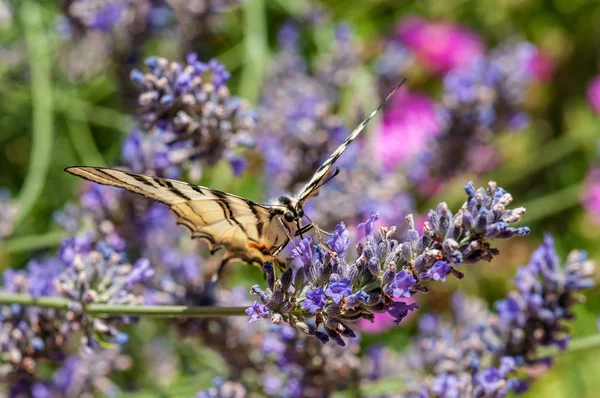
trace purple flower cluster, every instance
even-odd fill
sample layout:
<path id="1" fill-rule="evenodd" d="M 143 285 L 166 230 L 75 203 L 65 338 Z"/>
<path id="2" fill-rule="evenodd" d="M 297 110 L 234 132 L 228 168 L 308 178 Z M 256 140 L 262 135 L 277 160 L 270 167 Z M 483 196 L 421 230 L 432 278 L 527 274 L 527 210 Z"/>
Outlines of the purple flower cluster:
<path id="1" fill-rule="evenodd" d="M 410 347 L 400 356 L 379 348 L 375 355 L 368 356 L 368 368 L 373 370 L 371 378 L 391 377 L 395 375 L 380 373 L 382 363 L 393 359 L 396 363 L 402 364 L 403 376 L 410 375 L 412 382 L 404 397 L 442 397 L 449 396 L 482 397 L 504 397 L 510 392 L 520 393 L 527 389 L 528 383 L 532 380 L 523 377 L 527 372 L 516 373 L 517 369 L 522 369 L 542 363 L 549 367 L 552 363 L 551 358 L 541 358 L 536 354 L 540 346 L 555 346 L 563 350 L 568 343 L 566 322 L 573 318 L 572 306 L 582 301 L 581 291 L 594 285 L 591 277 L 596 266 L 580 252 L 571 252 L 563 269 L 560 264 L 554 249 L 552 238 L 547 234 L 545 241 L 532 255 L 530 263 L 520 268 L 515 279 L 517 290 L 509 293 L 506 299 L 496 302 L 497 314 L 489 311 L 484 301 L 455 294 L 452 301 L 455 318 L 454 325 L 443 321 L 437 315 L 429 314 L 422 316 L 419 322 L 419 333 Z"/>
<path id="2" fill-rule="evenodd" d="M 532 255 L 529 263 L 518 270 L 514 283 L 517 289 L 509 294 L 506 299 L 496 303 L 496 307 L 506 339 L 505 353 L 530 363 L 541 359 L 536 357 L 537 349 L 544 346 L 554 346 L 560 349 L 566 349 L 569 338 L 564 322 L 572 319 L 574 315 L 572 306 L 583 301 L 582 291 L 592 287 L 596 284 L 592 278 L 595 270 L 595 263 L 587 259 L 587 255 L 581 251 L 574 251 L 569 254 L 565 266 L 561 267 L 559 258 L 556 254 L 552 237 L 547 233 L 543 243 Z M 543 361 L 548 362 L 551 358 L 544 358 Z"/>
<path id="3" fill-rule="evenodd" d="M 254 146 L 252 135 L 254 127 L 254 118 L 244 101 L 231 95 L 226 85 L 230 75 L 223 65 L 213 59 L 207 63 L 199 61 L 197 55 L 192 53 L 187 56 L 186 63 L 182 64 L 158 57 L 149 57 L 145 63 L 148 70 L 145 74 L 135 68 L 131 73 L 131 79 L 140 90 L 139 101 L 139 111 L 148 131 L 154 149 L 150 157 L 152 163 L 144 166 L 151 170 L 156 170 L 151 166 L 179 165 L 185 162 L 190 162 L 199 168 L 200 162 L 211 166 L 224 157 L 229 161 L 235 174 L 241 174 L 246 164 L 235 152 L 236 148 Z M 144 153 L 143 144 L 132 143 L 125 148 L 125 159 L 148 158 Z"/>
<path id="4" fill-rule="evenodd" d="M 90 317 L 84 310 L 86 305 L 93 303 L 124 305 L 139 305 L 143 303 L 143 297 L 133 292 L 133 287 L 146 281 L 154 274 L 154 270 L 150 267 L 149 259 L 141 258 L 133 264 L 128 263 L 124 252 L 125 242 L 115 235 L 105 241 L 93 242 L 90 235 L 83 237 L 76 237 L 64 240 L 57 258 L 62 261 L 66 268 L 55 280 L 57 295 L 68 298 L 74 302 L 71 308 L 74 318 L 74 322 L 78 322 L 84 332 L 82 343 L 91 348 L 98 348 L 98 339 L 111 343 L 124 344 L 127 340 L 127 335 L 118 331 L 117 326 L 130 319 L 121 317 L 103 319 Z"/>
<path id="5" fill-rule="evenodd" d="M 14 304 L 0 306 L 0 350 L 2 367 L 0 373 L 3 378 L 11 376 L 17 379 L 35 373 L 38 359 L 45 358 L 58 360 L 62 357 L 65 343 L 70 335 L 71 329 L 69 325 L 64 322 L 64 316 L 54 309 L 41 309 Z M 50 259 L 42 262 L 34 261 L 29 262 L 26 270 L 15 271 L 10 269 L 3 272 L 3 291 L 10 293 L 27 293 L 37 297 L 45 295 L 55 295 L 54 279 L 64 270 L 64 264 L 54 259 Z"/>
<path id="6" fill-rule="evenodd" d="M 453 69 L 444 76 L 444 91 L 439 113 L 441 129 L 435 141 L 431 142 L 427 151 L 418 158 L 410 173 L 412 180 L 421 181 L 428 178 L 441 179 L 448 176 L 448 172 L 455 173 L 465 168 L 484 170 L 490 167 L 475 156 L 483 151 L 493 133 L 505 130 L 519 131 L 528 125 L 528 115 L 524 109 L 524 99 L 527 89 L 535 77 L 530 66 L 539 53 L 536 47 L 530 43 L 506 43 L 491 51 L 484 57 L 477 58 L 463 68 Z M 482 156 L 489 159 L 489 154 Z"/>
<path id="7" fill-rule="evenodd" d="M 439 204 L 436 210 L 429 213 L 429 222 L 425 223 L 422 235 L 416 230 L 411 216 L 407 217 L 409 225 L 408 238 L 401 243 L 392 238 L 396 228 L 380 228 L 375 234 L 374 223 L 378 217 L 374 215 L 365 223 L 358 226 L 364 228 L 367 236 L 366 242 L 358 244 L 356 258 L 351 262 L 346 261 L 349 242 L 345 225 L 339 224 L 327 246 L 319 245 L 313 247 L 310 237 L 304 238 L 291 253 L 290 266 L 280 277 L 276 276 L 272 265 L 266 262 L 263 269 L 267 277 L 267 288 L 264 292 L 257 284 L 251 290 L 260 298 L 247 311 L 251 322 L 266 318 L 277 324 L 284 322 L 309 335 L 313 335 L 323 342 L 332 340 L 341 345 L 345 344 L 343 337 L 355 337 L 349 323 L 362 318 L 372 320 L 375 313 L 387 312 L 399 322 L 411 311 L 418 308 L 417 304 L 394 301 L 394 299 L 412 296 L 418 292 L 429 291 L 424 282 L 435 280 L 445 281 L 447 275 L 463 276 L 455 267 L 462 263 L 473 263 L 482 260 L 490 261 L 499 251 L 491 246 L 491 239 L 526 235 L 530 230 L 526 227 L 516 228 L 509 226 L 521 219 L 525 209 L 506 209 L 513 197 L 491 181 L 487 188 L 475 190 L 471 182 L 465 188 L 469 200 L 454 216 L 445 203 Z M 306 319 L 315 317 L 314 323 L 309 323 Z"/>
<path id="8" fill-rule="evenodd" d="M 108 376 L 128 370 L 132 364 L 131 358 L 122 354 L 118 348 L 96 351 L 88 354 L 74 355 L 68 357 L 63 361 L 61 366 L 48 381 L 39 381 L 23 378 L 12 384 L 9 393 L 11 397 L 33 397 L 37 398 L 66 397 L 71 397 L 95 394 L 110 396 L 117 396 L 120 391 L 119 387 L 110 380 Z"/>
<path id="9" fill-rule="evenodd" d="M 123 0 L 67 0 L 63 2 L 63 8 L 65 11 L 65 15 L 69 18 L 69 22 L 74 26 L 81 29 L 97 30 L 103 32 L 109 31 L 117 24 L 125 19 L 128 6 L 127 2 Z"/>
<path id="10" fill-rule="evenodd" d="M 27 270 L 19 271 L 8 270 L 4 272 L 3 290 L 12 293 L 26 293 L 35 297 L 50 296 L 67 298 L 72 301 L 67 311 L 48 308 L 24 307 L 17 304 L 0 306 L 0 312 L 3 326 L 0 330 L 0 350 L 7 359 L 8 371 L 17 375 L 21 373 L 31 374 L 35 372 L 37 360 L 43 358 L 60 361 L 64 355 L 65 344 L 74 332 L 82 334 L 82 343 L 87 352 L 104 342 L 122 344 L 127 341 L 127 335 L 117 329 L 121 324 L 131 322 L 130 318 L 117 316 L 106 318 L 95 317 L 84 312 L 85 306 L 92 303 L 137 305 L 142 304 L 143 298 L 134 292 L 136 286 L 146 281 L 154 273 L 146 259 L 139 260 L 133 265 L 127 262 L 124 252 L 124 243 L 117 235 L 95 243 L 89 235 L 64 240 L 56 259 L 49 259 L 42 262 L 32 261 L 28 264 Z"/>

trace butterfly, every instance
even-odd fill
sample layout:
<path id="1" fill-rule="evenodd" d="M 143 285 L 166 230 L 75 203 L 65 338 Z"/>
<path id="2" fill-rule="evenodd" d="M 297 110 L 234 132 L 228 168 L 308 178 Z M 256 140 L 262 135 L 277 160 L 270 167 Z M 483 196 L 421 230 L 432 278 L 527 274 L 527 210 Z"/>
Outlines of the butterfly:
<path id="1" fill-rule="evenodd" d="M 204 239 L 208 244 L 211 255 L 224 246 L 225 250 L 219 269 L 213 279 L 217 279 L 226 264 L 237 259 L 261 267 L 264 262 L 278 255 L 295 236 L 299 236 L 313 228 L 318 232 L 319 230 L 311 220 L 304 226 L 300 224 L 305 215 L 303 209 L 307 200 L 318 193 L 320 187 L 328 181 L 327 177 L 338 159 L 395 92 L 404 82 L 397 85 L 377 108 L 356 127 L 346 139 L 316 171 L 310 180 L 301 190 L 297 196 L 283 195 L 268 204 L 259 204 L 242 197 L 221 191 L 174 180 L 109 168 L 82 166 L 69 167 L 64 170 L 69 173 L 100 184 L 116 186 L 165 204 L 175 213 L 177 223 L 185 227 L 191 232 L 192 238 Z"/>

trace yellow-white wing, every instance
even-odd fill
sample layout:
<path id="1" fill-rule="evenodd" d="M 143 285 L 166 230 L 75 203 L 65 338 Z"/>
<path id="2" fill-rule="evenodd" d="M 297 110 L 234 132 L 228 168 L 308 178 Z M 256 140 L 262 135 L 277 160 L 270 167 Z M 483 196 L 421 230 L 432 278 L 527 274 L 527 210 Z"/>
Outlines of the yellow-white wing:
<path id="1" fill-rule="evenodd" d="M 359 135 L 365 127 L 382 108 L 389 99 L 404 82 L 404 80 L 397 85 L 377 108 L 356 127 L 346 139 L 316 171 L 309 182 L 307 183 L 299 194 L 297 198 L 300 204 L 303 205 L 308 198 L 317 193 L 326 176 L 328 175 L 336 161 Z"/>
<path id="2" fill-rule="evenodd" d="M 276 209 L 257 204 L 247 199 L 220 191 L 178 181 L 107 168 L 85 167 L 68 167 L 65 171 L 91 181 L 98 183 L 122 188 L 168 205 L 175 214 L 177 223 L 186 227 L 191 233 L 193 238 L 200 238 L 208 242 L 211 253 L 222 247 L 226 249 L 222 264 L 237 259 L 260 266 L 283 248 L 288 242 L 288 234 L 293 235 L 294 231 L 280 221 Z M 284 228 L 288 229 L 287 234 Z"/>

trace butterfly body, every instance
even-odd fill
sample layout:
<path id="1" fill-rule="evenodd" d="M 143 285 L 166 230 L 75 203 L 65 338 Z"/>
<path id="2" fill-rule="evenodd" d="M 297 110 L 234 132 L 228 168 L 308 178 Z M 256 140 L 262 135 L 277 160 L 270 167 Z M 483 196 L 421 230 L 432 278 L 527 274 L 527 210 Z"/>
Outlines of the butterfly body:
<path id="1" fill-rule="evenodd" d="M 176 222 L 189 230 L 193 238 L 204 239 L 207 243 L 212 254 L 221 247 L 226 248 L 217 277 L 227 262 L 239 260 L 260 266 L 266 261 L 278 255 L 292 238 L 305 232 L 314 227 L 313 223 L 302 226 L 301 221 L 305 216 L 303 209 L 304 205 L 309 198 L 316 195 L 320 187 L 327 182 L 327 177 L 336 161 L 403 82 L 401 82 L 385 99 L 347 138 L 317 170 L 309 181 L 297 196 L 283 195 L 268 204 L 258 204 L 242 197 L 209 188 L 163 178 L 133 173 L 115 169 L 84 166 L 68 167 L 66 171 L 85 179 L 101 184 L 115 186 L 166 204 L 176 214 Z"/>

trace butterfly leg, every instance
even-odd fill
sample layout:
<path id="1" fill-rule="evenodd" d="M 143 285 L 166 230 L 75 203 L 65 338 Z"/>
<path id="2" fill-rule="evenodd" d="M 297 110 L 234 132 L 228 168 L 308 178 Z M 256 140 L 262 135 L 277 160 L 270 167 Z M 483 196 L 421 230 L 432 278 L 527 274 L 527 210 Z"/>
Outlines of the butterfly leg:
<path id="1" fill-rule="evenodd" d="M 289 242 L 290 240 L 292 244 L 297 251 L 300 252 L 294 241 L 290 235 L 290 231 L 288 226 L 280 219 L 282 218 L 277 217 L 278 222 L 279 222 L 283 229 L 288 239 Z M 282 245 L 281 248 L 282 250 L 285 245 Z"/>
<path id="2" fill-rule="evenodd" d="M 296 232 L 295 236 L 298 236 L 307 232 L 311 230 L 314 226 L 314 224 L 310 223 L 303 226 Z"/>
<path id="3" fill-rule="evenodd" d="M 309 222 L 308 226 L 309 225 L 314 228 L 315 232 L 317 235 L 321 244 L 322 244 L 329 249 L 331 249 L 327 243 L 326 243 L 321 234 L 322 233 L 323 233 L 329 236 L 332 236 L 332 234 L 322 229 L 315 223 L 306 215 L 305 216 Z"/>

